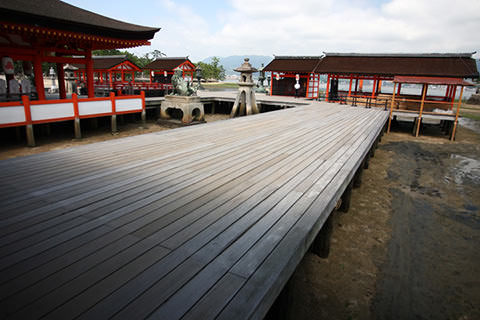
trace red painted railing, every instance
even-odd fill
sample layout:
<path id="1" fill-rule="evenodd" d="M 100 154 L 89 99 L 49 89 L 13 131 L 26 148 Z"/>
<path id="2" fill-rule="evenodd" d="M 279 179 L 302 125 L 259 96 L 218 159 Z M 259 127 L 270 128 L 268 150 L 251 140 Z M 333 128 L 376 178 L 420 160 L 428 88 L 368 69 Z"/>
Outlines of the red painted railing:
<path id="1" fill-rule="evenodd" d="M 91 98 L 83 98 L 79 99 L 76 94 L 73 94 L 71 99 L 47 100 L 30 100 L 28 96 L 24 95 L 21 101 L 9 102 L 0 102 L 0 128 L 6 127 L 21 126 L 32 124 L 37 124 L 87 118 L 117 115 L 120 114 L 145 112 L 145 94 L 143 90 L 139 95 L 130 95 L 116 96 L 111 92 L 109 97 Z"/>

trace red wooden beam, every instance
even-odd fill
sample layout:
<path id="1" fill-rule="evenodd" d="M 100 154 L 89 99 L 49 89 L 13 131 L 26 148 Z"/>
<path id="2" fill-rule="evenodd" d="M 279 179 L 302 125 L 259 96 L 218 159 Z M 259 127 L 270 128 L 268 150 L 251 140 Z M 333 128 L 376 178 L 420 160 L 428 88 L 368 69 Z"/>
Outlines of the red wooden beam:
<path id="1" fill-rule="evenodd" d="M 59 63 L 56 64 L 57 69 L 58 81 L 59 89 L 59 93 L 60 99 L 66 99 L 65 77 L 64 69 L 63 68 L 63 64 Z"/>
<path id="2" fill-rule="evenodd" d="M 43 79 L 42 63 L 41 59 L 39 55 L 35 55 L 33 60 L 34 74 L 35 85 L 39 100 L 45 100 L 45 95 Z"/>
<path id="3" fill-rule="evenodd" d="M 87 50 L 86 59 L 87 82 L 87 89 L 89 99 L 94 97 L 94 84 L 93 65 L 93 61 L 92 57 L 91 50 Z"/>

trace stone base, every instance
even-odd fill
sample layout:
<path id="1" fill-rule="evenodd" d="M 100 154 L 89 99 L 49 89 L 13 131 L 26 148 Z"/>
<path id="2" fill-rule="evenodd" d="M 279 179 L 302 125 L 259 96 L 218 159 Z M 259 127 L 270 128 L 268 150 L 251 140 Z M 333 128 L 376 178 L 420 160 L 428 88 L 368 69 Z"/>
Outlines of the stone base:
<path id="1" fill-rule="evenodd" d="M 472 94 L 468 100 L 467 103 L 470 104 L 480 105 L 480 94 Z"/>
<path id="2" fill-rule="evenodd" d="M 180 96 L 166 95 L 164 101 L 162 101 L 160 109 L 160 117 L 163 119 L 171 119 L 170 111 L 173 109 L 178 109 L 182 111 L 183 115 L 182 122 L 189 125 L 193 121 L 204 121 L 204 107 L 201 102 L 200 97 L 196 96 Z"/>

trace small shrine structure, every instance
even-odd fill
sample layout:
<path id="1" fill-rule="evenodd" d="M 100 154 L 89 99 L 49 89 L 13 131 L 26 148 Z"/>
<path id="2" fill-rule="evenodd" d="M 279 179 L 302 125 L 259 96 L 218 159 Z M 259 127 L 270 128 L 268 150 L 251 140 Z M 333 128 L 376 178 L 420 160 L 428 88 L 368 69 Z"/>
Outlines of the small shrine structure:
<path id="1" fill-rule="evenodd" d="M 188 57 L 166 57 L 158 58 L 145 66 L 143 70 L 149 70 L 150 74 L 150 83 L 158 83 L 170 85 L 172 77 L 175 73 L 175 69 L 181 69 L 183 78 L 191 83 L 193 81 L 196 69 L 195 65 L 191 62 Z"/>
<path id="2" fill-rule="evenodd" d="M 116 114 L 140 112 L 145 119 L 145 102 L 144 93 L 122 97 L 111 96 L 103 98 L 95 98 L 94 83 L 94 60 L 92 56 L 92 50 L 129 48 L 151 44 L 149 42 L 160 29 L 132 24 L 110 18 L 82 9 L 58 0 L 14 0 L 16 1 L 0 1 L 0 56 L 3 60 L 23 63 L 24 74 L 28 74 L 33 67 L 35 100 L 31 100 L 29 95 L 10 96 L 11 89 L 7 88 L 6 102 L 0 102 L 0 128 L 26 126 L 27 145 L 34 146 L 33 124 L 75 120 L 75 137 L 80 137 L 80 119 L 91 117 L 112 116 L 112 131 L 116 131 Z M 67 100 L 64 69 L 65 64 L 84 65 L 86 80 L 86 91 L 88 98 L 79 99 L 75 93 Z M 44 62 L 56 63 L 59 88 L 59 100 L 47 99 L 44 86 L 42 64 Z M 14 78 L 14 74 L 7 74 L 7 84 Z"/>

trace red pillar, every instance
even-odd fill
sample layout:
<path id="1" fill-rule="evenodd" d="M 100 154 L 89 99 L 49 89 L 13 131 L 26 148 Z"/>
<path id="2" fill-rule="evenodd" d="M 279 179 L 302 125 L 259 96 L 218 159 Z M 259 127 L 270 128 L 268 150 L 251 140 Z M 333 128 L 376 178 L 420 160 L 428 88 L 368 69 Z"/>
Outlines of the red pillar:
<path id="1" fill-rule="evenodd" d="M 326 90 L 325 97 L 325 101 L 329 102 L 329 96 L 330 80 L 331 76 L 332 75 L 328 74 L 327 79 Z"/>
<path id="2" fill-rule="evenodd" d="M 93 64 L 92 53 L 90 49 L 86 49 L 86 62 L 87 82 L 87 91 L 89 99 L 94 97 L 94 79 Z"/>
<path id="3" fill-rule="evenodd" d="M 451 103 L 450 110 L 452 110 L 454 105 L 455 99 L 456 94 L 457 86 L 453 86 L 453 89 L 451 93 Z"/>
<path id="4" fill-rule="evenodd" d="M 56 65 L 57 69 L 58 81 L 59 89 L 59 93 L 60 99 L 66 99 L 65 77 L 65 75 L 62 63 L 57 63 Z"/>
<path id="5" fill-rule="evenodd" d="M 353 76 L 351 75 L 350 74 L 350 79 L 349 88 L 348 97 L 352 96 L 351 95 L 352 85 L 353 80 Z"/>
<path id="6" fill-rule="evenodd" d="M 270 96 L 274 95 L 273 94 L 273 82 L 274 78 L 273 75 L 273 71 L 271 71 L 271 75 L 270 88 Z"/>
<path id="7" fill-rule="evenodd" d="M 397 95 L 400 95 L 401 89 L 402 84 L 400 82 L 398 85 Z"/>
<path id="8" fill-rule="evenodd" d="M 37 53 L 34 57 L 33 65 L 34 67 L 35 84 L 39 100 L 45 100 L 45 93 L 43 80 L 42 63 L 40 53 Z"/>

